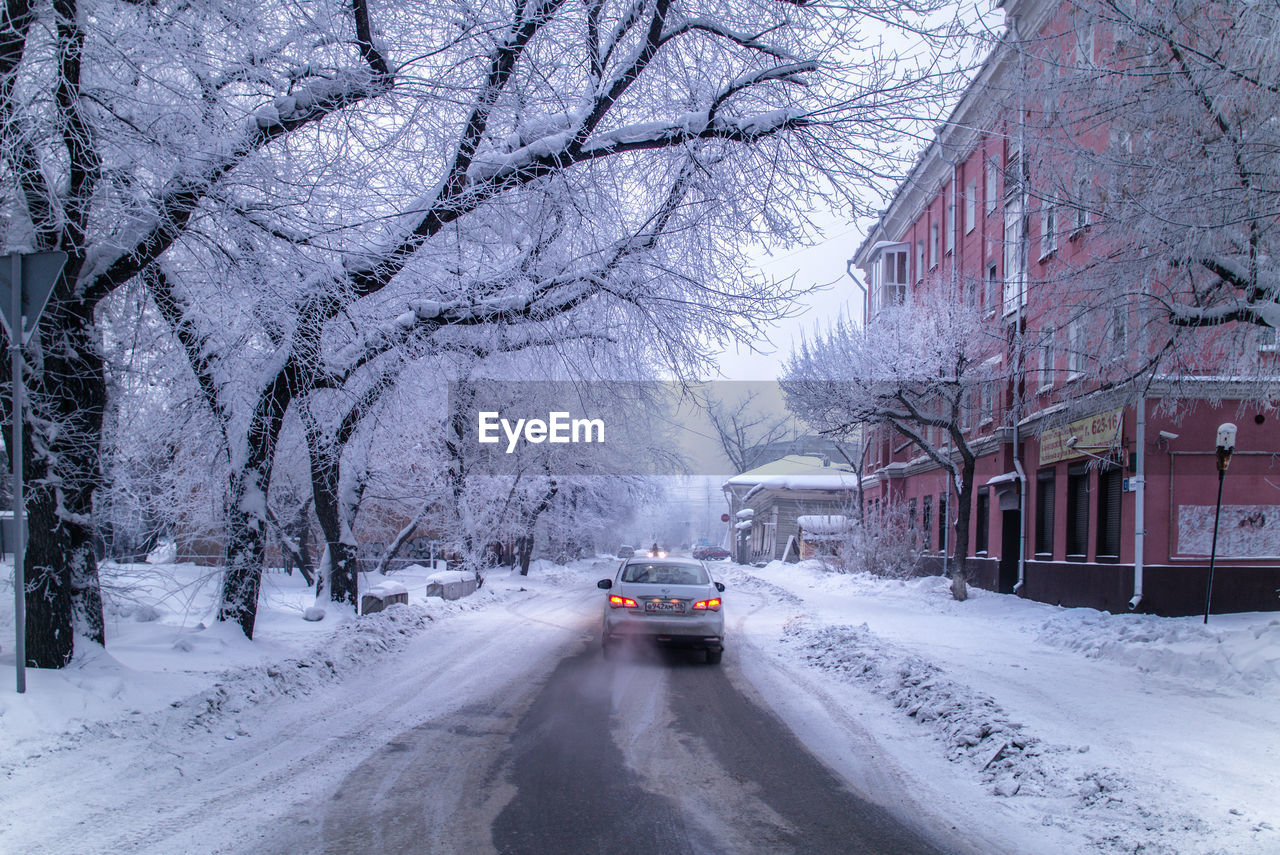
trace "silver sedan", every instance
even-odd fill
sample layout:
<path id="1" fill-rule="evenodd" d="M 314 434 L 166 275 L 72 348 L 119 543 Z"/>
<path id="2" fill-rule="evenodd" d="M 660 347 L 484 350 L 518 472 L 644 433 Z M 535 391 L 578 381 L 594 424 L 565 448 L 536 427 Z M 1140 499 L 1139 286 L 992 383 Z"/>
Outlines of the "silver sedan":
<path id="1" fill-rule="evenodd" d="M 633 557 L 621 563 L 614 578 L 599 580 L 598 587 L 610 592 L 604 604 L 602 644 L 606 657 L 617 642 L 627 638 L 642 638 L 667 646 L 680 646 L 704 650 L 707 663 L 719 664 L 723 651 L 724 621 L 721 596 L 725 585 L 713 580 L 702 561 L 682 558 Z"/>

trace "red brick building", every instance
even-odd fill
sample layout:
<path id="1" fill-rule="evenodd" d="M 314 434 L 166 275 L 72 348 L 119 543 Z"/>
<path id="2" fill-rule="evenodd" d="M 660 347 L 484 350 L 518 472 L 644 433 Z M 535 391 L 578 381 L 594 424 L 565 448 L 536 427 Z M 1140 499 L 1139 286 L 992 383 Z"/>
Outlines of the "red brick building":
<path id="1" fill-rule="evenodd" d="M 1092 230 L 1089 208 L 1056 203 L 1027 165 L 1048 124 L 1039 116 L 1055 106 L 1017 92 L 1035 58 L 1011 45 L 1035 36 L 1047 70 L 1104 61 L 1114 35 L 1098 25 L 1075 26 L 1071 5 L 1050 0 L 1003 0 L 1012 33 L 988 60 L 849 263 L 866 292 L 866 318 L 902 300 L 910 290 L 943 301 L 964 295 L 1007 330 L 1004 347 L 994 345 L 990 357 L 1008 367 L 1007 380 L 974 391 L 968 428 L 978 459 L 969 536 L 971 578 L 980 586 L 1056 604 L 1177 615 L 1203 610 L 1218 486 L 1214 440 L 1219 423 L 1232 422 L 1239 428 L 1235 454 L 1224 480 L 1216 559 L 1213 611 L 1280 609 L 1280 412 L 1259 401 L 1259 384 L 1217 370 L 1210 347 L 1200 364 L 1175 376 L 1148 375 L 1141 386 L 1103 392 L 1097 367 L 1134 361 L 1144 348 L 1123 305 L 1107 313 L 1073 313 L 1073 271 L 1085 270 L 1106 248 Z M 948 560 L 956 492 L 946 472 L 891 429 L 874 427 L 864 483 L 868 508 L 890 500 L 907 503 L 935 568 Z"/>

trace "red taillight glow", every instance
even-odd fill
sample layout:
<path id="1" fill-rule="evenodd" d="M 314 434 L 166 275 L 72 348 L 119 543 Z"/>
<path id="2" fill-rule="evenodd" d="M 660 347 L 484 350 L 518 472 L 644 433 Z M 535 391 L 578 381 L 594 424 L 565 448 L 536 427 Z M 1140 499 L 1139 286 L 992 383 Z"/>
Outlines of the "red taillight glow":
<path id="1" fill-rule="evenodd" d="M 616 595 L 609 596 L 609 605 L 613 608 L 638 608 L 637 602 L 633 599 Z"/>
<path id="2" fill-rule="evenodd" d="M 721 606 L 721 600 L 718 598 L 708 600 L 695 602 L 692 608 L 694 610 L 707 610 L 718 611 Z"/>

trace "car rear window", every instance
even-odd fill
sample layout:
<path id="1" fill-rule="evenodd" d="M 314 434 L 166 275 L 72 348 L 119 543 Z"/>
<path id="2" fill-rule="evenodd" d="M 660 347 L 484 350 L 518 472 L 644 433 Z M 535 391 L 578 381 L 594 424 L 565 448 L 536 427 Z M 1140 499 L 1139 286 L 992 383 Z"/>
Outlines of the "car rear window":
<path id="1" fill-rule="evenodd" d="M 708 584 L 708 579 L 705 571 L 701 566 L 655 562 L 629 564 L 624 570 L 622 582 L 676 585 Z"/>

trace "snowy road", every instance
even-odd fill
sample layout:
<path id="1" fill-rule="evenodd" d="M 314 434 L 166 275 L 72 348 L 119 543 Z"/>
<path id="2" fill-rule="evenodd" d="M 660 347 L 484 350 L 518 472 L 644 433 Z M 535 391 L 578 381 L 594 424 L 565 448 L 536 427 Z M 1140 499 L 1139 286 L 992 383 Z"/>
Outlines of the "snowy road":
<path id="1" fill-rule="evenodd" d="M 225 687 L 204 713 L 188 704 L 170 714 L 87 732 L 72 744 L 6 770 L 0 840 L 21 841 L 22 851 L 34 853 L 347 853 L 619 852 L 644 853 L 862 852 L 925 853 L 941 852 L 833 777 L 764 706 L 737 670 L 732 648 L 722 667 L 703 665 L 698 656 L 641 649 L 607 663 L 597 649 L 599 592 L 578 585 L 524 592 L 475 612 L 456 614 L 412 640 L 403 651 L 334 683 L 257 702 L 239 703 L 244 687 Z M 739 627 L 751 605 L 745 593 L 738 599 Z"/>
<path id="2" fill-rule="evenodd" d="M 544 594 L 509 610 L 516 623 L 558 628 L 583 642 L 558 662 L 545 682 L 518 680 L 464 706 L 399 734 L 366 757 L 343 781 L 312 804 L 314 839 L 305 842 L 294 829 L 256 850 L 286 853 L 301 851 L 407 853 L 655 853 L 894 853 L 898 855 L 941 852 L 875 806 L 853 794 L 798 743 L 777 718 L 762 709 L 733 675 L 732 655 L 721 668 L 703 665 L 698 655 L 638 648 L 606 663 L 597 646 L 599 594 L 575 592 L 555 596 Z M 494 640 L 485 659 L 519 657 L 522 644 L 501 652 Z"/>

